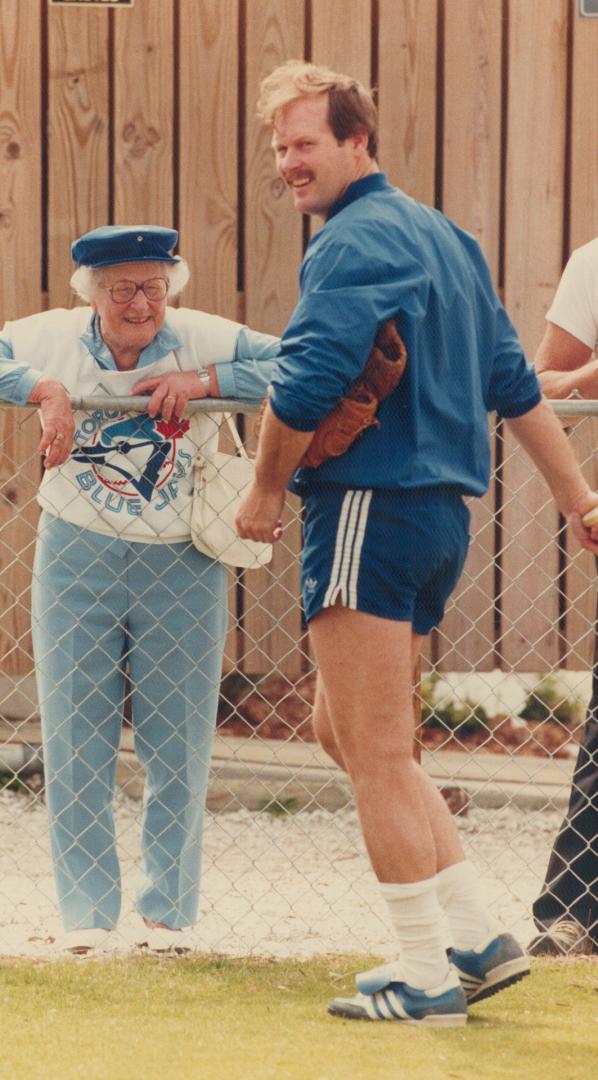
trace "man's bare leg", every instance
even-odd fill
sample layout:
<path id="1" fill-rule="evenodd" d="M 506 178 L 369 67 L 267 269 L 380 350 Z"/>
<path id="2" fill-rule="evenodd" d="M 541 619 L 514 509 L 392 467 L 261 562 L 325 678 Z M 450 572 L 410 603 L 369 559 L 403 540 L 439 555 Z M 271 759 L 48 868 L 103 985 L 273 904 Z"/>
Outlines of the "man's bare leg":
<path id="1" fill-rule="evenodd" d="M 413 759 L 414 717 L 412 703 L 412 632 L 410 623 L 393 621 L 336 606 L 322 610 L 310 621 L 310 634 L 321 676 L 318 710 L 322 718 L 324 698 L 340 758 L 351 779 L 364 838 L 396 934 L 401 970 L 396 978 L 418 992 L 448 993 L 458 998 L 459 1023 L 464 1020 L 464 999 L 446 957 L 442 915 L 436 884 L 436 844 L 423 791 L 419 766 Z M 331 1007 L 345 1016 L 346 1002 L 341 1001 Z"/>
<path id="2" fill-rule="evenodd" d="M 464 860 L 465 856 L 458 833 L 444 799 L 436 787 L 419 764 L 414 763 L 427 813 L 428 822 L 434 838 L 436 857 L 435 873 L 439 872 L 447 867 Z M 342 769 L 347 769 L 333 729 L 321 674 L 317 678 L 313 720 L 315 734 L 323 748 Z M 413 693 L 413 674 L 424 637 L 411 632 L 411 656 L 410 695 Z M 395 723 L 399 724 L 397 707 L 395 709 Z M 404 626 L 408 624 L 394 624 Z"/>
<path id="3" fill-rule="evenodd" d="M 500 933 L 485 909 L 474 867 L 465 860 L 456 830 L 445 802 L 413 758 L 412 670 L 421 642 L 406 623 L 395 623 L 337 607 L 322 611 L 311 621 L 310 630 L 320 673 L 314 723 L 326 749 L 351 776 L 366 843 L 394 924 L 400 956 L 399 967 L 366 973 L 358 984 L 364 988 L 365 999 L 335 999 L 329 1010 L 335 1015 L 381 1017 L 371 1011 L 382 1008 L 376 987 L 397 985 L 392 980 L 404 978 L 409 985 L 425 989 L 442 977 L 442 949 L 437 927 L 442 906 L 450 924 L 454 947 L 453 959 L 470 1001 L 481 1000 L 514 983 L 529 973 L 529 961 L 511 934 Z M 450 973 L 443 987 L 450 986 Z"/>
<path id="4" fill-rule="evenodd" d="M 344 766 L 351 778 L 366 843 L 375 872 L 382 882 L 410 882 L 432 877 L 436 872 L 436 847 L 420 779 L 420 770 L 413 758 L 414 720 L 412 702 L 412 632 L 410 623 L 392 621 L 336 606 L 321 611 L 310 623 L 310 631 L 335 740 Z"/>

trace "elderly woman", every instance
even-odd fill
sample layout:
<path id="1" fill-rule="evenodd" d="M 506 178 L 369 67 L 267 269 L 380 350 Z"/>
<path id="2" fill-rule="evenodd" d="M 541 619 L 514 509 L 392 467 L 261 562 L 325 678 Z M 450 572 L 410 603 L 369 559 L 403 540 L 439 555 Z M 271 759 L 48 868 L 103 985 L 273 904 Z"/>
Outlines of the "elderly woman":
<path id="1" fill-rule="evenodd" d="M 144 878 L 136 903 L 141 917 L 139 943 L 157 951 L 186 951 L 197 912 L 204 805 L 227 618 L 227 580 L 224 566 L 202 555 L 190 542 L 189 518 L 194 450 L 217 429 L 210 415 L 185 419 L 186 401 L 210 394 L 255 401 L 263 398 L 277 341 L 217 316 L 166 304 L 182 290 L 189 276 L 186 262 L 173 254 L 177 232 L 156 226 L 105 227 L 89 232 L 73 244 L 73 288 L 89 306 L 52 310 L 7 323 L 0 333 L 0 397 L 17 404 L 34 403 L 40 406 L 45 470 L 38 497 L 41 508 L 32 591 L 33 636 L 43 734 L 47 798 L 56 886 L 65 929 L 65 948 L 78 953 L 105 947 L 120 915 L 121 887 L 112 808 L 126 671 L 130 680 L 135 750 L 147 773 L 143 810 L 142 847 Z M 123 396 L 150 393 L 146 412 L 126 415 L 118 408 L 73 412 L 68 397 Z"/>

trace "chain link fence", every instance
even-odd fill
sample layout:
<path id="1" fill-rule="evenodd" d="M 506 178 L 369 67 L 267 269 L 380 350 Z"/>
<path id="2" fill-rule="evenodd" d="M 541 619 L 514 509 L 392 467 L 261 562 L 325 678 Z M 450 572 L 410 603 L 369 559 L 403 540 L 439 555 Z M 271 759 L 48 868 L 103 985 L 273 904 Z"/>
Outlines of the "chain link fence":
<path id="1" fill-rule="evenodd" d="M 90 638 L 74 663 L 76 679 L 65 669 L 49 709 L 54 718 L 51 738 L 62 744 L 53 762 L 63 793 L 47 808 L 39 701 L 33 658 L 32 629 L 37 642 L 38 668 L 63 645 L 62 631 L 46 605 L 36 627 L 34 550 L 39 523 L 39 422 L 35 410 L 0 408 L 0 591 L 2 599 L 0 713 L 0 953 L 50 955 L 61 932 L 48 826 L 49 808 L 63 906 L 82 886 L 67 875 L 84 862 L 86 898 L 121 906 L 114 949 L 127 952 L 135 946 L 140 921 L 137 904 L 160 889 L 193 892 L 198 841 L 203 847 L 200 911 L 194 933 L 198 949 L 236 954 L 299 955 L 361 951 L 393 955 L 386 917 L 363 847 L 348 782 L 314 742 L 310 722 L 315 676 L 299 595 L 301 504 L 289 497 L 283 537 L 269 566 L 247 571 L 226 570 L 227 581 L 213 587 L 211 613 L 226 619 L 222 684 L 205 654 L 218 654 L 217 641 L 206 638 L 203 655 L 187 654 L 187 667 L 200 668 L 219 697 L 203 832 L 194 767 L 207 770 L 210 747 L 209 721 L 200 741 L 192 734 L 179 746 L 176 697 L 199 693 L 163 671 L 185 632 L 183 612 L 194 609 L 177 576 L 182 547 L 169 549 L 170 564 L 158 572 L 137 561 L 119 570 L 119 553 L 89 546 L 83 571 L 67 543 L 52 556 L 76 580 L 90 583 L 73 636 Z M 478 864 L 492 912 L 524 940 L 532 934 L 531 910 L 567 800 L 591 685 L 595 598 L 595 561 L 574 547 L 538 474 L 499 422 L 493 432 L 494 468 L 490 492 L 472 503 L 472 543 L 465 571 L 440 628 L 430 635 L 415 696 L 421 757 L 455 812 L 468 855 Z M 128 432 L 101 455 L 88 454 L 80 473 L 100 508 L 139 498 L 139 482 L 156 447 Z M 100 671 L 93 613 L 126 586 L 128 602 L 109 614 L 121 640 L 106 662 L 123 678 L 121 697 Z M 591 469 L 596 432 L 591 403 L 558 405 L 585 470 Z M 157 645 L 134 626 L 133 603 L 151 605 L 158 582 L 170 594 L 163 640 Z M 163 449 L 152 496 L 166 505 L 177 485 L 190 485 L 190 475 L 174 477 L 172 455 Z M 109 698 L 110 739 L 100 747 L 94 721 L 98 695 Z M 109 403 L 116 424 L 141 404 L 127 399 Z M 249 408 L 236 418 L 249 450 L 255 445 Z M 55 588 L 53 604 L 62 611 L 70 585 Z M 105 791 L 100 798 L 92 773 L 100 759 Z M 91 417 L 105 407 L 107 402 L 77 402 Z M 114 860 L 110 787 L 115 779 L 114 832 L 118 860 Z M 74 790 L 85 806 L 86 820 L 73 814 Z M 143 798 L 146 769 L 153 778 L 153 795 Z M 185 705 L 194 717 L 203 704 L 192 697 Z M 81 760 L 73 762 L 68 749 L 75 744 Z M 171 775 L 155 777 L 165 761 Z M 74 779 L 78 764 L 88 772 Z"/>

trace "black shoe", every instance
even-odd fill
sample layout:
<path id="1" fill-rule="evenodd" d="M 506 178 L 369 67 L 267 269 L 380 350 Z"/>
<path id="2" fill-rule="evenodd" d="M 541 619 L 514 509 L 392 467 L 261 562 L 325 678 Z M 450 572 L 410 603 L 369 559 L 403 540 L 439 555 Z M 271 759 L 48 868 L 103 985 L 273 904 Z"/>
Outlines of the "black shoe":
<path id="1" fill-rule="evenodd" d="M 547 930 L 534 937 L 528 946 L 527 951 L 530 956 L 549 956 L 553 957 L 591 955 L 596 951 L 594 943 L 584 927 L 574 919 L 563 917 L 551 924 Z"/>

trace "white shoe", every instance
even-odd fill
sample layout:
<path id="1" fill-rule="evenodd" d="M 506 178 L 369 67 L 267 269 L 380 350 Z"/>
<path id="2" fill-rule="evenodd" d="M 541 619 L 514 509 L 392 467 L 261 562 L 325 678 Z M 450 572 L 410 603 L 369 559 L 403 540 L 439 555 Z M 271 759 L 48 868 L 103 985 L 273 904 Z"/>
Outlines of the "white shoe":
<path id="1" fill-rule="evenodd" d="M 195 947 L 191 928 L 181 929 L 173 929 L 157 926 L 155 927 L 147 927 L 138 937 L 137 942 L 138 946 L 156 954 L 171 955 L 180 955 L 191 952 Z"/>
<path id="2" fill-rule="evenodd" d="M 106 948 L 110 940 L 111 932 L 105 928 L 88 928 L 86 929 L 77 929 L 66 933 L 57 940 L 57 947 L 62 951 L 78 957 L 100 952 Z"/>

